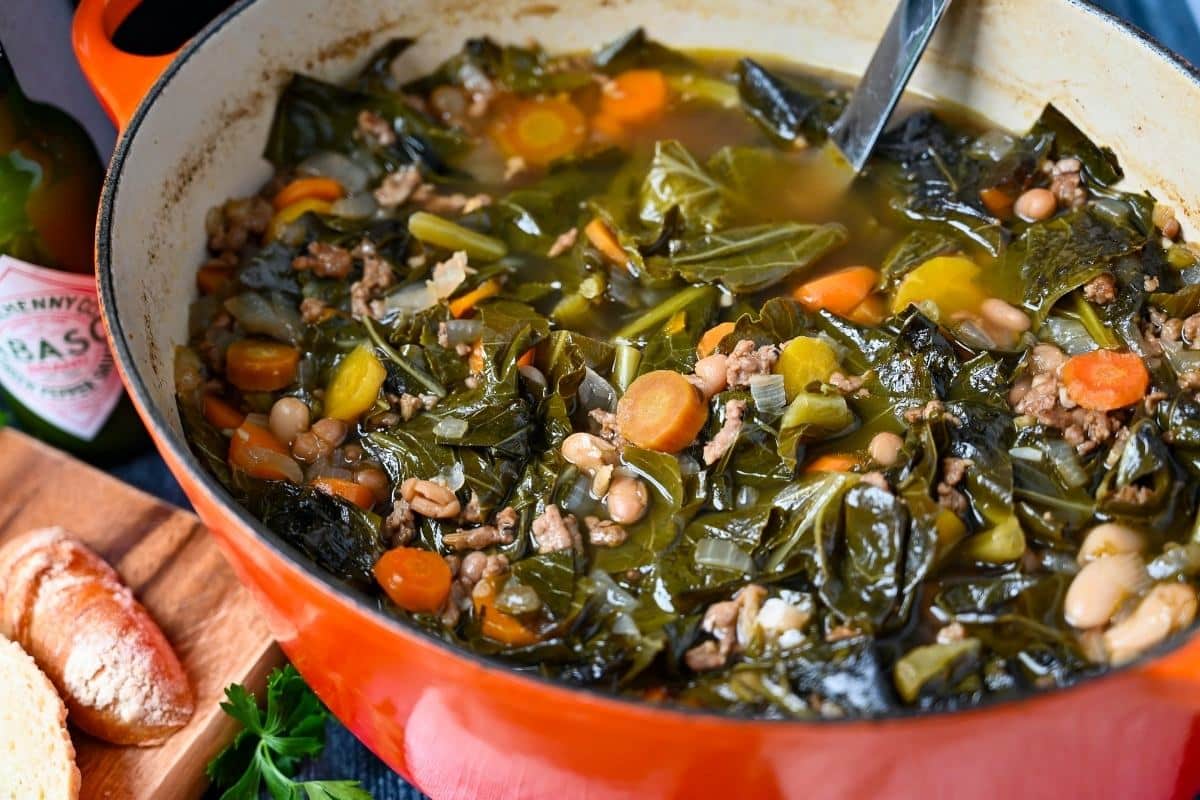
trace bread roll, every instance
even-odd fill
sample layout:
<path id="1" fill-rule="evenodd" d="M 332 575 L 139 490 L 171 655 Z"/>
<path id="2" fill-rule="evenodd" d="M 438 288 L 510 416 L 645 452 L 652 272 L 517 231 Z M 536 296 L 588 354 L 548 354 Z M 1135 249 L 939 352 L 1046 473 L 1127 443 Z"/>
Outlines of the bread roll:
<path id="1" fill-rule="evenodd" d="M 54 687 L 29 656 L 15 643 L 0 636 L 0 800 L 27 800 L 32 797 L 47 800 L 76 800 L 80 789 L 80 774 L 75 762 L 75 751 L 66 727 L 67 710 Z"/>
<path id="2" fill-rule="evenodd" d="M 62 694 L 74 725 L 97 738 L 121 745 L 155 745 L 186 724 L 194 710 L 193 694 L 184 670 L 162 632 L 109 565 L 62 528 L 48 528 L 24 533 L 0 547 L 0 633 L 18 643 L 30 654 Z"/>

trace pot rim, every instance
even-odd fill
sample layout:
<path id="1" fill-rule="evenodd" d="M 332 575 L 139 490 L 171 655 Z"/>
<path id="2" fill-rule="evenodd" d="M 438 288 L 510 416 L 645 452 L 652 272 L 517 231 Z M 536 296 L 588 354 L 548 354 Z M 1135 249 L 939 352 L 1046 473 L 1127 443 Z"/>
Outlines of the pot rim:
<path id="1" fill-rule="evenodd" d="M 1028 707 L 1033 702 L 1046 701 L 1138 669 L 1189 643 L 1200 629 L 1200 620 L 1192 626 L 1191 635 L 1172 637 L 1128 664 L 1052 689 L 1033 689 L 956 708 L 929 710 L 905 708 L 898 711 L 836 719 L 782 719 L 673 705 L 659 705 L 585 686 L 574 686 L 532 673 L 518 671 L 507 663 L 448 643 L 418 626 L 385 613 L 367 592 L 340 582 L 242 507 L 216 478 L 204 469 L 189 447 L 177 437 L 151 396 L 127 342 L 117 308 L 112 266 L 112 234 L 114 210 L 124 167 L 147 113 L 177 73 L 185 67 L 191 56 L 258 0 L 237 0 L 184 46 L 149 89 L 120 135 L 106 174 L 100 202 L 95 241 L 95 260 L 101 310 L 124 383 L 159 449 L 165 448 L 211 498 L 238 521 L 242 532 L 248 532 L 299 571 L 333 601 L 351 605 L 402 638 L 417 637 L 449 656 L 537 688 L 558 692 L 573 700 L 582 699 L 626 713 L 677 716 L 715 724 L 824 726 L 906 722 L 1006 708 Z M 1082 10 L 1131 38 L 1200 87 L 1200 69 L 1169 49 L 1145 31 L 1086 0 L 1060 0 Z"/>

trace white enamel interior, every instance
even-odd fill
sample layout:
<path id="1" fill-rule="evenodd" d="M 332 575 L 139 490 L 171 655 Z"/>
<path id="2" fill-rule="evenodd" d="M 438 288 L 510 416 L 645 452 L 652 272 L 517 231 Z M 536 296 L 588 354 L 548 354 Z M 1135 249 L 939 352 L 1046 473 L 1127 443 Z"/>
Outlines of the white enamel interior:
<path id="1" fill-rule="evenodd" d="M 358 0 L 349 4 L 324 0 L 256 0 L 203 40 L 166 82 L 134 129 L 124 158 L 109 177 L 116 182 L 111 211 L 111 271 L 117 319 L 132 355 L 132 370 L 144 380 L 150 401 L 178 436 L 171 367 L 172 348 L 186 340 L 187 306 L 194 296 L 194 271 L 203 258 L 205 211 L 228 197 L 251 193 L 270 175 L 261 156 L 277 92 L 292 70 L 336 80 L 351 73 L 374 47 L 399 34 L 420 37 L 397 68 L 408 75 L 426 71 L 472 36 L 488 35 L 503 41 L 539 40 L 551 49 L 585 50 L 641 25 L 654 37 L 676 47 L 729 49 L 788 59 L 824 70 L 857 73 L 864 66 L 895 0 L 656 0 L 652 2 L 558 0 L 552 4 L 505 0 Z M 954 5 L 910 85 L 914 91 L 964 105 L 1005 126 L 1022 131 L 1050 100 L 1097 140 L 1116 149 L 1127 172 L 1127 185 L 1151 189 L 1195 222 L 1200 160 L 1185 156 L 1200 108 L 1200 87 L 1193 76 L 1098 12 L 1067 0 L 969 0 Z"/>

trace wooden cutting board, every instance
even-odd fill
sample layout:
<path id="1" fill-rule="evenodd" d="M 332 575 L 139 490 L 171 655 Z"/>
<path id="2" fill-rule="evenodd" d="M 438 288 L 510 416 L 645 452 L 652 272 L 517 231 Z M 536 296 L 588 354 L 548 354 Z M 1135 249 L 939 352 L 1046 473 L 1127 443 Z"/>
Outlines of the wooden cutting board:
<path id="1" fill-rule="evenodd" d="M 158 748 L 139 748 L 111 746 L 72 730 L 81 775 L 83 800 L 185 800 L 199 797 L 206 787 L 204 766 L 232 738 L 237 725 L 218 709 L 227 684 L 244 683 L 261 697 L 266 674 L 283 661 L 248 593 L 241 587 L 198 517 L 151 497 L 21 433 L 0 429 L 0 541 L 30 529 L 58 524 L 70 530 L 113 565 L 156 620 L 178 653 L 196 692 L 196 712 L 189 724 Z"/>

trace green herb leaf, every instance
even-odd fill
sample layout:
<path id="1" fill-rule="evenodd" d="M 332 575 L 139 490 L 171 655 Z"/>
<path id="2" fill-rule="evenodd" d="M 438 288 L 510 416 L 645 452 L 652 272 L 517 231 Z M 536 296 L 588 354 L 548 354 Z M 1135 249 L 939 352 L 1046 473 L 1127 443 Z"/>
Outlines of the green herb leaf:
<path id="1" fill-rule="evenodd" d="M 273 800 L 370 800 L 370 795 L 355 781 L 318 781 L 296 782 L 292 780 L 304 760 L 318 756 L 324 749 L 324 731 L 328 712 L 292 666 L 271 672 L 268 678 L 266 709 L 260 710 L 254 695 L 237 683 L 226 688 L 227 701 L 220 708 L 244 726 L 232 743 L 207 765 L 206 773 L 216 788 L 225 789 L 220 800 L 257 800 L 264 783 Z"/>

